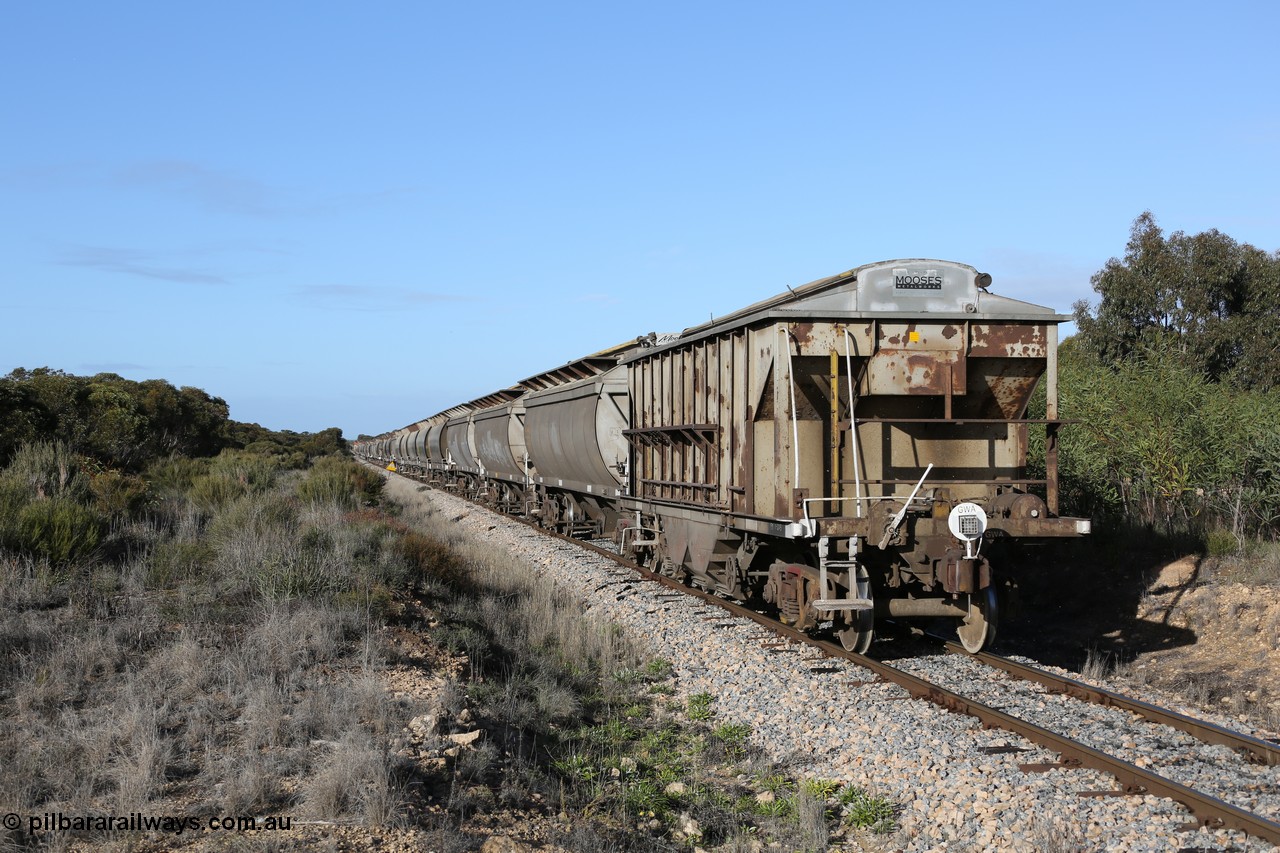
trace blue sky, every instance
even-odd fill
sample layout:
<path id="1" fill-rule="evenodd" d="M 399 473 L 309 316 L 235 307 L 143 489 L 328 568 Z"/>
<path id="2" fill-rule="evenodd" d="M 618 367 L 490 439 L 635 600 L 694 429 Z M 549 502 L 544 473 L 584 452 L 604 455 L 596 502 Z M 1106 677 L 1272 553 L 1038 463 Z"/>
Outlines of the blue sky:
<path id="1" fill-rule="evenodd" d="M 1067 311 L 1108 258 L 1122 253 L 1132 219 L 1149 208 L 1166 231 L 1216 229 L 1270 251 L 1280 247 L 1280 82 L 1274 51 L 1278 3 L 517 3 L 43 2 L 6 4 L 0 64 L 0 313 L 0 371 L 41 366 L 198 386 L 229 401 L 233 418 L 302 432 L 339 425 L 348 437 L 392 429 L 640 333 L 678 330 L 821 276 L 888 257 L 937 257 L 967 262 L 994 275 L 993 291 Z"/>

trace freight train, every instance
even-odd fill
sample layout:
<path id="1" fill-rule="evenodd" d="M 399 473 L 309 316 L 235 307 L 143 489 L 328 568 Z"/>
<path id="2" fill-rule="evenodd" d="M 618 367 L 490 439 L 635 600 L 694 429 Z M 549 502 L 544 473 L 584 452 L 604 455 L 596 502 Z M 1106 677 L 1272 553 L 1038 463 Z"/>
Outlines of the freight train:
<path id="1" fill-rule="evenodd" d="M 361 457 L 574 536 L 613 537 L 623 554 L 668 576 L 733 599 L 755 601 L 801 629 L 833 632 L 849 650 L 867 651 L 878 618 L 951 620 L 965 649 L 978 652 L 994 639 L 1003 589 L 1016 581 L 1021 545 L 1089 534 L 1089 519 L 1059 517 L 1057 331 L 1070 316 L 990 292 L 991 277 L 962 262 L 905 258 L 869 264 L 798 287 L 675 335 L 650 334 L 565 364 L 354 447 Z M 1044 418 L 1027 417 L 1028 402 L 1041 382 L 1045 388 Z"/>

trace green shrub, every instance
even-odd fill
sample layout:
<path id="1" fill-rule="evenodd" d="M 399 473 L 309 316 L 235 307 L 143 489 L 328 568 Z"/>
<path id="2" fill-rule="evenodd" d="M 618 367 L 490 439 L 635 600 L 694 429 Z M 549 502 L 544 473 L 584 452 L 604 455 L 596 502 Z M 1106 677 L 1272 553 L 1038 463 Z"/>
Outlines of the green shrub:
<path id="1" fill-rule="evenodd" d="M 865 828 L 878 833 L 891 832 L 896 826 L 897 809 L 893 803 L 882 797 L 872 795 L 854 786 L 849 786 L 840 792 L 838 800 L 844 807 L 844 821 L 857 828 Z"/>
<path id="2" fill-rule="evenodd" d="M 233 474 L 225 471 L 217 471 L 198 477 L 193 483 L 189 492 L 190 499 L 202 512 L 215 513 L 248 493 L 248 485 Z"/>
<path id="3" fill-rule="evenodd" d="M 672 662 L 659 658 L 648 662 L 643 669 L 645 675 L 654 680 L 663 680 L 669 678 L 674 670 Z"/>
<path id="4" fill-rule="evenodd" d="M 35 442 L 22 445 L 15 454 L 5 473 L 24 486 L 30 498 L 62 498 L 85 499 L 89 496 L 86 480 L 81 471 L 83 461 L 71 452 L 67 445 L 61 442 Z"/>
<path id="5" fill-rule="evenodd" d="M 299 487 L 298 492 L 300 498 L 311 503 L 329 502 L 350 509 L 373 505 L 378 501 L 384 482 L 382 477 L 366 467 L 348 459 L 327 455 L 316 460 L 307 477 Z"/>
<path id="6" fill-rule="evenodd" d="M 305 468 L 307 460 L 306 455 L 299 451 L 288 449 L 276 441 L 268 440 L 258 440 L 248 444 L 243 448 L 246 453 L 269 458 L 282 469 L 289 470 Z"/>
<path id="7" fill-rule="evenodd" d="M 67 564 L 86 557 L 96 548 L 103 533 L 103 522 L 96 512 L 68 498 L 53 498 L 30 502 L 19 512 L 18 523 L 19 549 L 46 559 L 55 564 Z"/>
<path id="8" fill-rule="evenodd" d="M 209 531 L 215 543 L 223 545 L 232 540 L 241 540 L 246 537 L 292 542 L 298 528 L 298 508 L 294 502 L 277 495 L 247 495 L 240 499 L 229 502 L 209 520 Z"/>
<path id="9" fill-rule="evenodd" d="M 772 799 L 768 798 L 761 800 L 756 800 L 752 806 L 752 811 L 757 815 L 764 817 L 783 818 L 792 816 L 796 806 L 796 798 L 792 796 L 776 796 Z"/>
<path id="10" fill-rule="evenodd" d="M 834 780 L 818 778 L 803 779 L 800 784 L 800 790 L 813 799 L 825 801 L 834 797 L 841 791 L 841 784 Z"/>
<path id="11" fill-rule="evenodd" d="M 623 798 L 624 805 L 628 812 L 634 815 L 649 815 L 665 817 L 670 809 L 670 799 L 654 781 L 642 778 L 631 783 L 626 786 Z"/>
<path id="12" fill-rule="evenodd" d="M 1081 352 L 1071 339 L 1060 348 L 1060 415 L 1078 422 L 1062 429 L 1059 443 L 1061 503 L 1064 514 L 1088 515 L 1120 525 L 1144 525 L 1163 533 L 1207 541 L 1211 556 L 1238 553 L 1239 543 L 1250 537 L 1273 538 L 1280 532 L 1280 436 L 1273 427 L 1280 417 L 1280 395 L 1210 382 L 1176 353 L 1153 349 L 1135 353 L 1125 362 L 1113 365 L 1102 364 Z M 1044 431 L 1031 429 L 1029 459 L 1032 476 L 1043 476 Z M 1028 409 L 1028 417 L 1044 417 L 1045 391 L 1042 383 Z M 1229 531 L 1236 543 L 1226 552 L 1227 540 L 1209 530 Z"/>
<path id="13" fill-rule="evenodd" d="M 151 491 L 162 497 L 181 495 L 188 493 L 197 479 L 209 472 L 210 460 L 174 456 L 154 462 L 146 471 L 144 477 Z"/>
<path id="14" fill-rule="evenodd" d="M 455 589 L 468 579 L 469 573 L 464 561 L 454 549 L 434 538 L 405 529 L 395 541 L 395 550 L 406 560 L 410 567 L 425 576 L 439 580 Z"/>
<path id="15" fill-rule="evenodd" d="M 147 585 L 155 587 L 168 587 L 180 581 L 198 577 L 213 557 L 213 549 L 204 541 L 169 540 L 159 543 L 150 555 L 147 568 Z"/>
<path id="16" fill-rule="evenodd" d="M 0 475 L 0 546 L 13 550 L 20 550 L 20 531 L 18 522 L 21 512 L 29 502 L 28 488 L 16 478 L 5 473 Z"/>
<path id="17" fill-rule="evenodd" d="M 94 498 L 97 509 L 106 515 L 113 517 L 119 517 L 129 515 L 140 506 L 147 492 L 146 482 L 140 477 L 115 470 L 106 470 L 91 476 L 89 483 L 89 489 Z"/>
<path id="18" fill-rule="evenodd" d="M 267 601 L 278 601 L 296 598 L 311 599 L 325 598 L 340 591 L 342 579 L 334 575 L 323 560 L 305 551 L 266 555 L 255 565 L 247 569 L 246 574 L 256 596 Z"/>
<path id="19" fill-rule="evenodd" d="M 1220 557 L 1230 556 L 1239 553 L 1241 549 L 1241 544 L 1235 535 L 1228 530 L 1215 528 L 1208 531 L 1205 537 L 1205 547 L 1207 556 Z"/>
<path id="20" fill-rule="evenodd" d="M 714 697 L 709 693 L 703 692 L 690 696 L 687 705 L 687 715 L 690 720 L 695 721 L 707 721 L 712 717 L 711 706 L 714 701 Z"/>
<path id="21" fill-rule="evenodd" d="M 757 785 L 763 790 L 777 795 L 781 795 L 794 789 L 795 785 L 787 776 L 779 773 L 770 773 L 757 776 L 755 780 Z"/>
<path id="22" fill-rule="evenodd" d="M 340 592 L 333 597 L 333 606 L 343 610 L 351 610 L 367 612 L 374 620 L 382 621 L 392 612 L 395 599 L 392 590 L 380 583 L 366 589 L 353 589 Z"/>
<path id="23" fill-rule="evenodd" d="M 751 733 L 751 725 L 727 723 L 716 727 L 712 731 L 713 744 L 718 744 L 726 757 L 733 759 L 742 759 L 747 753 L 747 741 Z"/>
<path id="24" fill-rule="evenodd" d="M 258 493 L 266 490 L 274 483 L 277 475 L 281 469 L 281 462 L 276 459 L 238 450 L 225 450 L 212 460 L 209 467 L 210 473 L 228 476 L 244 485 L 247 491 Z"/>

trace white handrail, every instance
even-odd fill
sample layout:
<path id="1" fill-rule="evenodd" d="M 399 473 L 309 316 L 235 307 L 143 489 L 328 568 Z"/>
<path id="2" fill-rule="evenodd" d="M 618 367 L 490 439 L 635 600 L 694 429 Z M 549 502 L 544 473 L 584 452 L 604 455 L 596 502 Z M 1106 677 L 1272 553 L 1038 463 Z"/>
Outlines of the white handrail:
<path id="1" fill-rule="evenodd" d="M 851 351 L 854 338 L 846 325 L 844 330 L 846 338 L 846 370 L 849 389 L 851 449 L 854 467 L 855 493 L 858 503 L 854 506 L 858 518 L 862 516 L 860 466 L 855 411 L 856 399 L 854 393 L 851 360 Z"/>
<path id="2" fill-rule="evenodd" d="M 796 405 L 795 384 L 791 351 L 789 340 L 784 340 L 784 346 L 788 360 L 788 375 L 792 417 L 793 435 L 794 469 L 793 489 L 799 489 L 800 471 L 797 412 Z M 789 339 L 790 334 L 789 329 L 780 326 L 780 332 Z"/>

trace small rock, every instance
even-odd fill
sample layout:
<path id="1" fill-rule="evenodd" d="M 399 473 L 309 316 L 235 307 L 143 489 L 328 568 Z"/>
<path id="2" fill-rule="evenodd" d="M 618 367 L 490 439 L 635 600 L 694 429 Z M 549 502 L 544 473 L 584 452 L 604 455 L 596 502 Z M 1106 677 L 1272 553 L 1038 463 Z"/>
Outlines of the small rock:
<path id="1" fill-rule="evenodd" d="M 672 782 L 665 787 L 664 792 L 669 795 L 673 795 L 677 796 L 685 794 L 687 790 L 687 786 L 681 782 Z"/>
<path id="2" fill-rule="evenodd" d="M 449 740 L 460 746 L 467 746 L 476 742 L 482 736 L 482 730 L 475 730 L 470 732 L 447 735 Z"/>

